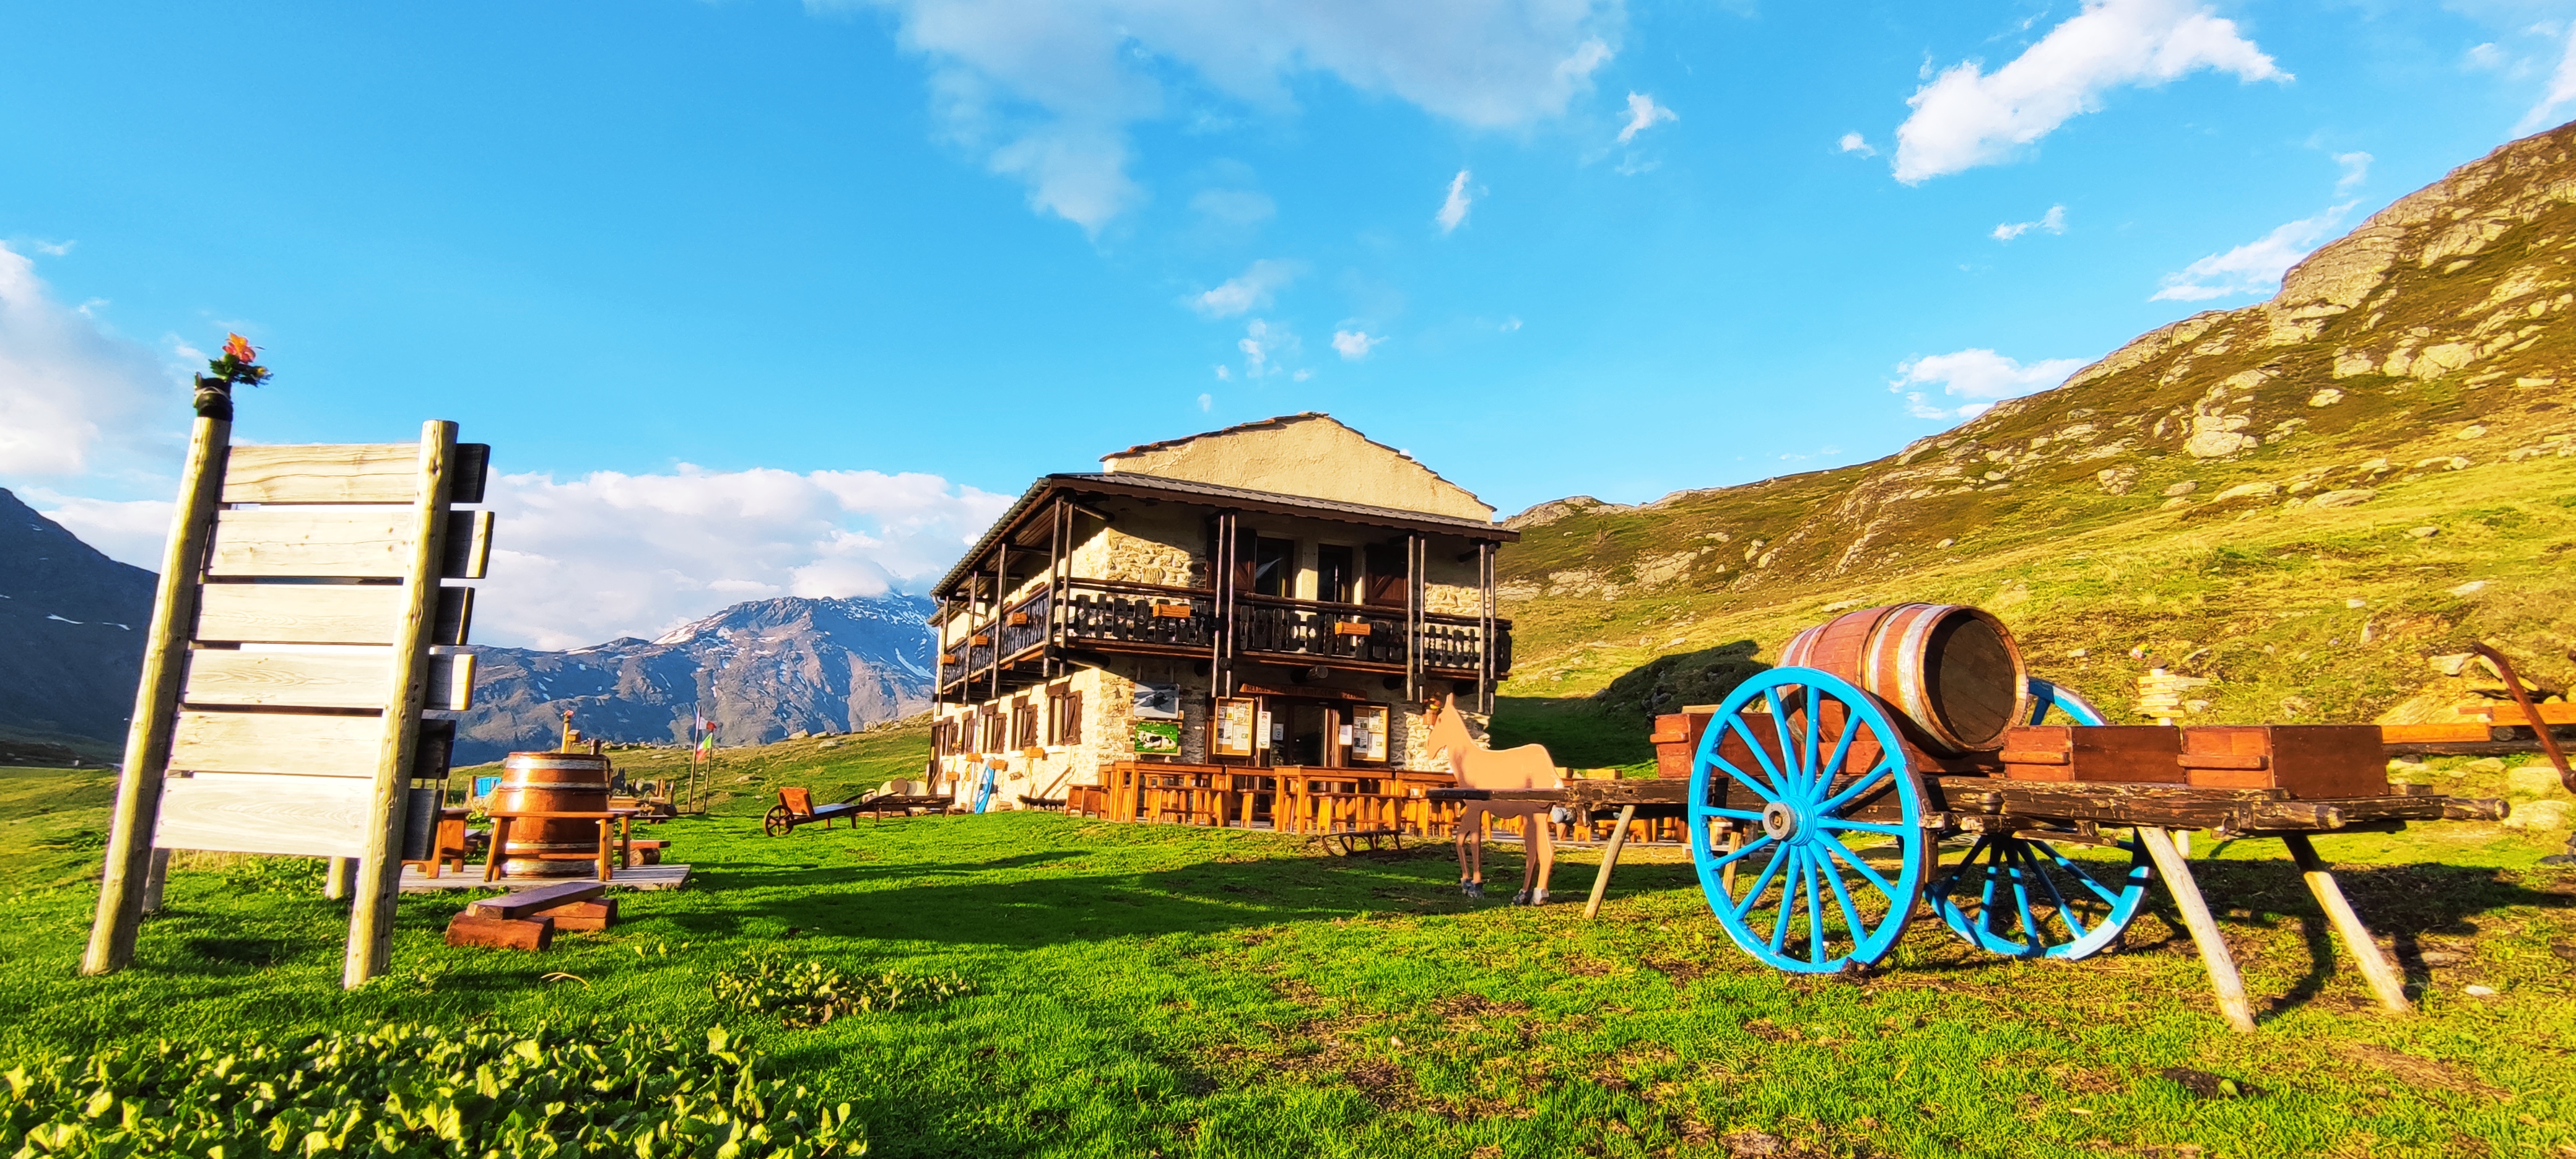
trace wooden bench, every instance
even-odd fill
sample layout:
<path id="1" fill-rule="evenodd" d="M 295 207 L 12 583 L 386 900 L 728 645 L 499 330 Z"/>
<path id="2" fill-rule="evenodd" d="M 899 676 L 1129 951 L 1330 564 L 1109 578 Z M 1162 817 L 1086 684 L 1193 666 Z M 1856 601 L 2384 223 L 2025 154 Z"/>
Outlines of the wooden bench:
<path id="1" fill-rule="evenodd" d="M 639 865 L 659 864 L 663 852 L 667 847 L 669 841 L 660 839 L 633 839 L 626 843 L 627 853 L 624 865 L 629 868 Z"/>
<path id="2" fill-rule="evenodd" d="M 549 948 L 555 930 L 594 931 L 610 928 L 616 921 L 616 901 L 603 898 L 607 885 L 594 881 L 565 883 L 517 891 L 502 897 L 475 901 L 451 920 L 446 932 L 447 945 L 542 951 Z"/>

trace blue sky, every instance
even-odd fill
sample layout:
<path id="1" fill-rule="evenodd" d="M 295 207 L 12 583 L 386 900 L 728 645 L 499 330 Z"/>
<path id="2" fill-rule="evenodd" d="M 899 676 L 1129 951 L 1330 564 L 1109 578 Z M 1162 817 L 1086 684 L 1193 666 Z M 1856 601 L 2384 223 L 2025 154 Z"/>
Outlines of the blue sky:
<path id="1" fill-rule="evenodd" d="M 504 525 L 483 638 L 559 646 L 657 630 L 739 599 L 918 586 L 1028 478 L 1134 443 L 1277 413 L 1322 409 L 1419 457 L 1506 511 L 1572 493 L 1623 501 L 1879 457 L 2000 397 L 2042 388 L 2155 324 L 2267 296 L 2282 264 L 2493 145 L 2576 114 L 2575 4 L 2188 3 L 1869 5 L 1460 0 L 1407 4 L 1125 0 L 640 3 L 14 6 L 0 109 L 0 481 L 120 557 L 150 564 L 167 515 L 189 360 L 236 329 L 263 346 L 279 377 L 242 401 L 241 438 L 270 442 L 399 440 L 435 415 L 496 446 Z"/>

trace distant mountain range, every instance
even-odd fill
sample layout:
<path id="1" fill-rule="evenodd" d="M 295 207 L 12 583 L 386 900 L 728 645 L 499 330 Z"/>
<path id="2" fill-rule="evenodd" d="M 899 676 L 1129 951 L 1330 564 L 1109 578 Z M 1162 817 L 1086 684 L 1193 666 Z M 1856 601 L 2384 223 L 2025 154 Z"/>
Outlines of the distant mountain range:
<path id="1" fill-rule="evenodd" d="M 721 745 L 775 741 L 797 733 L 842 732 L 910 715 L 929 707 L 935 654 L 927 597 L 892 594 L 858 598 L 786 598 L 742 603 L 650 641 L 630 637 L 568 652 L 478 646 L 476 706 L 462 723 L 455 761 L 466 765 L 555 744 L 566 707 L 584 734 L 619 742 L 684 742 L 695 712 L 716 723 Z M 122 747 L 152 608 L 154 573 L 109 559 L 0 488 L 0 764 L 115 759 Z"/>
<path id="2" fill-rule="evenodd" d="M 139 676 L 144 639 L 152 609 L 154 574 L 104 556 L 6 490 L 0 488 L 0 763 L 59 761 L 78 753 L 97 760 L 121 745 Z"/>
<path id="3" fill-rule="evenodd" d="M 480 646 L 474 708 L 461 727 L 455 759 L 459 765 L 494 760 L 509 752 L 553 747 L 567 707 L 585 735 L 621 742 L 685 742 L 694 711 L 716 723 L 720 745 L 776 741 L 798 733 L 842 732 L 906 716 L 929 708 L 934 666 L 934 639 L 926 620 L 935 603 L 926 597 L 892 594 L 856 598 L 784 598 L 739 604 L 650 641 L 629 637 L 564 653 Z"/>

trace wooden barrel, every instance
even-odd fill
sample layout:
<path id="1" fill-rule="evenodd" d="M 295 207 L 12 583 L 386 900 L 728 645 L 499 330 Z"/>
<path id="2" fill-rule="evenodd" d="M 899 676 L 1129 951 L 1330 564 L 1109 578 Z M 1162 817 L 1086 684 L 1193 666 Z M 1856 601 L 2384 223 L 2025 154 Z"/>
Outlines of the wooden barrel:
<path id="1" fill-rule="evenodd" d="M 611 764 L 608 757 L 586 753 L 533 752 L 510 754 L 504 764 L 504 773 L 493 795 L 493 808 L 506 811 L 604 812 L 610 796 Z M 554 860 L 539 859 L 541 854 L 577 854 L 595 858 L 600 823 L 588 820 L 514 820 L 503 852 L 506 876 L 588 876 L 597 873 L 595 861 L 570 857 Z"/>
<path id="2" fill-rule="evenodd" d="M 1909 603 L 1856 610 L 1797 634 L 1782 651 L 1780 665 L 1816 668 L 1837 675 L 1890 704 L 1911 740 L 1934 754 L 1946 756 L 1997 748 L 2008 728 L 2027 719 L 2029 675 L 2010 630 L 1990 612 L 1962 605 Z"/>

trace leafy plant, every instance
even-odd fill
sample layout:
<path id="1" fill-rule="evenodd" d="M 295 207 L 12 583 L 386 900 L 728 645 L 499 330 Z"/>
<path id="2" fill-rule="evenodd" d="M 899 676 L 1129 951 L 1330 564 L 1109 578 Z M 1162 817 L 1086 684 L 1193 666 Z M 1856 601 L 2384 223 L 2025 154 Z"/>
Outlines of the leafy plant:
<path id="1" fill-rule="evenodd" d="M 83 1057 L 67 1055 L 16 1067 L 0 1076 L 0 1153 L 24 1156 L 212 1155 L 232 1159 L 358 1152 L 384 1156 L 538 1157 L 622 1153 L 645 1159 L 808 1157 L 864 1154 L 865 1144 L 847 1104 L 825 1108 L 803 1088 L 755 1077 L 757 1057 L 717 1027 L 699 1044 L 631 1025 L 591 1021 L 540 1025 L 527 1032 L 385 1024 L 280 1043 L 251 1041 L 228 1045 L 130 1044 Z"/>
<path id="2" fill-rule="evenodd" d="M 881 974 L 850 975 L 819 961 L 788 962 L 775 956 L 755 954 L 717 973 L 712 988 L 717 998 L 743 1011 L 772 1014 L 788 1027 L 816 1027 L 839 1017 L 862 1012 L 881 1012 L 932 1005 L 973 992 L 971 983 L 958 974 L 918 975 L 889 970 Z"/>

